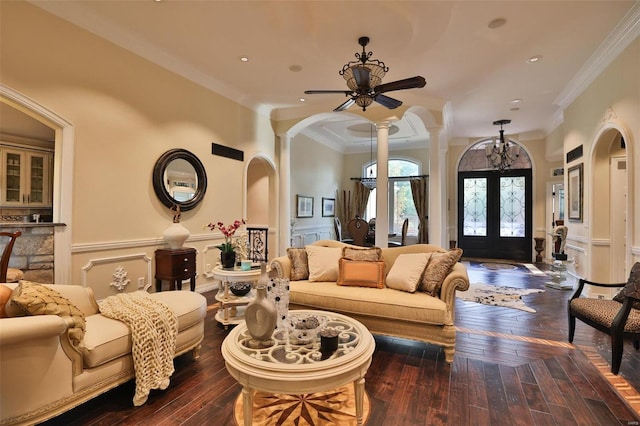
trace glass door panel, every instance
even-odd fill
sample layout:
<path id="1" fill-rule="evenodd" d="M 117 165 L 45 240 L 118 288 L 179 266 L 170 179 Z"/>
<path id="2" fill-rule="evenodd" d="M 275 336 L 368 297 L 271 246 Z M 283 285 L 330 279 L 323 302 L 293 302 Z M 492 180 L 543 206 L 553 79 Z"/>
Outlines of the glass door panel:
<path id="1" fill-rule="evenodd" d="M 22 154 L 7 152 L 5 159 L 5 169 L 6 185 L 4 197 L 6 202 L 20 202 L 21 190 L 21 178 Z"/>
<path id="2" fill-rule="evenodd" d="M 29 203 L 44 203 L 44 194 L 45 186 L 44 188 L 45 174 L 45 160 L 44 156 L 30 155 L 30 190 Z"/>

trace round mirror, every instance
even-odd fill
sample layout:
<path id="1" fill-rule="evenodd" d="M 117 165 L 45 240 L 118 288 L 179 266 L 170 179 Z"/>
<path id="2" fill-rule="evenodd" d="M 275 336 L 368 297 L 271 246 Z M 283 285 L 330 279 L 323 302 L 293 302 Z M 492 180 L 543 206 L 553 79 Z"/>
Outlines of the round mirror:
<path id="1" fill-rule="evenodd" d="M 187 211 L 192 209 L 203 199 L 207 185 L 206 173 L 200 160 L 192 153 L 183 149 L 174 149 L 166 152 L 158 159 L 154 167 L 153 176 L 153 184 L 156 194 L 161 202 L 168 208 L 179 205 L 181 211 Z"/>

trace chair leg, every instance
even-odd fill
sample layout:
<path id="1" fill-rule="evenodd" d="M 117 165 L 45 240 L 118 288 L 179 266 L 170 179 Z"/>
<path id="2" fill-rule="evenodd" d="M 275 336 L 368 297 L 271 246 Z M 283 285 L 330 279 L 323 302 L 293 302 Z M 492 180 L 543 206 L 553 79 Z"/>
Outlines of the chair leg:
<path id="1" fill-rule="evenodd" d="M 575 316 L 574 316 L 569 313 L 568 319 L 569 325 L 568 333 L 569 333 L 568 337 L 568 341 L 571 343 L 573 342 L 575 330 L 576 322 Z"/>
<path id="2" fill-rule="evenodd" d="M 611 334 L 612 346 L 612 361 L 611 372 L 616 375 L 619 373 L 623 351 L 623 346 L 624 340 L 622 334 L 614 332 Z"/>
<path id="3" fill-rule="evenodd" d="M 634 349 L 639 350 L 640 348 L 640 337 L 634 336 L 633 339 L 633 345 Z"/>

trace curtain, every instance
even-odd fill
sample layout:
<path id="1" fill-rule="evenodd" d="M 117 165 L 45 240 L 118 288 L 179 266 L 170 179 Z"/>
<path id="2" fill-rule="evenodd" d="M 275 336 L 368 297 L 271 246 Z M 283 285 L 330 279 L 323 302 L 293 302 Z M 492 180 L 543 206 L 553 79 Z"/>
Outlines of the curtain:
<path id="1" fill-rule="evenodd" d="M 410 181 L 411 190 L 414 203 L 419 220 L 418 231 L 418 243 L 428 243 L 428 228 L 427 217 L 428 213 L 427 194 L 427 179 L 423 176 L 422 178 L 412 179 Z"/>
<path id="2" fill-rule="evenodd" d="M 355 181 L 354 206 L 353 210 L 354 215 L 348 219 L 351 220 L 356 216 L 363 217 L 365 212 L 368 200 L 371 190 L 359 181 Z"/>
<path id="3" fill-rule="evenodd" d="M 351 198 L 351 191 L 341 190 L 337 190 L 336 199 L 336 208 L 335 212 L 336 216 L 341 222 L 341 229 L 343 237 L 344 238 L 346 227 L 346 225 L 350 219 L 354 217 L 353 212 Z"/>

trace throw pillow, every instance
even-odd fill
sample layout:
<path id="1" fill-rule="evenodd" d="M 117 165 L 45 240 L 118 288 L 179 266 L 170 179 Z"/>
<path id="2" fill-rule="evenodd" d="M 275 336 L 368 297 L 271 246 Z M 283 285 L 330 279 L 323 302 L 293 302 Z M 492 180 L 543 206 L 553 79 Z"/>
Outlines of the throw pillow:
<path id="1" fill-rule="evenodd" d="M 420 288 L 423 291 L 430 294 L 431 296 L 438 297 L 439 292 L 443 282 L 453 266 L 459 261 L 462 255 L 462 249 L 456 248 L 445 252 L 434 252 L 431 254 L 431 258 L 425 270 Z"/>
<path id="2" fill-rule="evenodd" d="M 382 252 L 380 248 L 376 247 L 366 248 L 361 248 L 343 247 L 342 253 L 342 257 L 350 260 L 373 261 L 380 261 Z"/>
<path id="3" fill-rule="evenodd" d="M 47 286 L 22 280 L 12 293 L 10 301 L 11 305 L 16 306 L 27 315 L 57 315 L 65 319 L 70 318 L 73 324 L 69 329 L 69 337 L 73 345 L 78 345 L 83 339 L 86 329 L 85 318 L 83 312 L 70 301 L 52 288 Z"/>
<path id="4" fill-rule="evenodd" d="M 384 288 L 385 265 L 384 261 L 356 260 L 350 260 L 342 257 L 339 261 L 339 273 L 337 285 L 344 286 L 354 286 L 378 288 Z"/>
<path id="5" fill-rule="evenodd" d="M 338 263 L 342 253 L 342 247 L 337 247 L 307 246 L 306 249 L 308 258 L 309 272 L 309 281 L 337 281 L 338 275 Z"/>
<path id="6" fill-rule="evenodd" d="M 301 280 L 305 280 L 309 278 L 308 259 L 306 249 L 302 248 L 287 248 L 287 254 L 291 262 L 291 267 L 290 280 L 294 281 Z"/>
<path id="7" fill-rule="evenodd" d="M 424 271 L 431 257 L 431 253 L 406 253 L 398 256 L 392 266 L 386 279 L 386 283 L 387 287 L 394 289 L 414 293 L 418 287 Z"/>
<path id="8" fill-rule="evenodd" d="M 12 289 L 5 285 L 0 285 L 0 318 L 4 318 L 8 316 L 7 315 L 5 311 L 5 306 L 9 300 L 11 296 L 12 292 Z"/>
<path id="9" fill-rule="evenodd" d="M 640 262 L 636 262 L 632 268 L 626 285 L 614 296 L 613 300 L 623 303 L 625 296 L 629 296 L 640 299 Z M 640 309 L 640 302 L 634 302 L 633 307 L 636 309 Z"/>

